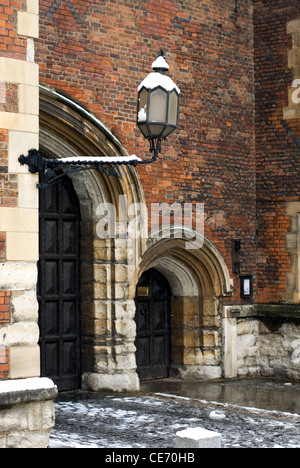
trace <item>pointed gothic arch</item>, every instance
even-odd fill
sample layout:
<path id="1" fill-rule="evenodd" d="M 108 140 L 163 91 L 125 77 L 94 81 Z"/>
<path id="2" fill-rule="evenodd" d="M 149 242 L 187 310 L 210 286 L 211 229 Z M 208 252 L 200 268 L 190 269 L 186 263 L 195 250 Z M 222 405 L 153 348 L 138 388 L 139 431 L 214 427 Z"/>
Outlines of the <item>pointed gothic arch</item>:
<path id="1" fill-rule="evenodd" d="M 147 248 L 142 257 L 139 267 L 139 276 L 153 267 L 162 274 L 168 281 L 172 292 L 171 305 L 171 375 L 186 378 L 220 378 L 222 374 L 222 348 L 221 327 L 222 317 L 219 302 L 220 297 L 232 294 L 233 287 L 226 265 L 220 253 L 210 241 L 204 238 L 202 248 L 191 250 L 186 249 L 186 242 L 185 238 L 177 238 L 174 228 L 172 238 L 162 238 L 148 244 Z M 190 239 L 193 232 L 189 232 L 186 238 Z"/>
<path id="2" fill-rule="evenodd" d="M 121 179 L 94 171 L 84 171 L 70 176 L 79 201 L 81 214 L 81 336 L 82 376 L 83 386 L 95 390 L 102 388 L 117 390 L 135 390 L 139 388 L 139 382 L 137 377 L 134 350 L 135 330 L 134 315 L 135 311 L 134 296 L 130 291 L 135 289 L 135 269 L 131 261 L 131 254 L 133 250 L 138 258 L 143 248 L 143 240 L 136 240 L 135 246 L 129 246 L 130 239 L 120 237 L 101 239 L 97 236 L 97 207 L 102 203 L 111 203 L 119 214 L 119 196 L 126 196 L 128 203 L 144 203 L 143 191 L 135 168 L 127 166 L 120 166 Z M 48 158 L 89 155 L 100 156 L 128 155 L 120 142 L 106 126 L 86 109 L 71 99 L 56 91 L 40 85 L 40 152 Z"/>

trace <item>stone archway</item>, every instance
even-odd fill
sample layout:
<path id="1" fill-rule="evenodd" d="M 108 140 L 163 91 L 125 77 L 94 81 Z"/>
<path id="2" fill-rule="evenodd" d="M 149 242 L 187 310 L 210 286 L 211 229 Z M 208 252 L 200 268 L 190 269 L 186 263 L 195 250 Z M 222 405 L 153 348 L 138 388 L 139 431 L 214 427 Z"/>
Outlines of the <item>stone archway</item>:
<path id="1" fill-rule="evenodd" d="M 204 239 L 202 248 L 187 251 L 185 239 L 178 239 L 175 234 L 174 238 L 160 239 L 156 242 L 149 244 L 142 257 L 139 269 L 140 275 L 149 269 L 154 268 L 164 275 L 170 285 L 172 293 L 171 306 L 171 376 L 178 376 L 182 378 L 211 379 L 220 378 L 222 374 L 222 318 L 219 306 L 219 300 L 221 296 L 232 295 L 232 285 L 226 265 L 219 252 L 208 240 Z"/>
<path id="2" fill-rule="evenodd" d="M 119 391 L 136 390 L 140 387 L 136 372 L 134 339 L 135 341 L 135 326 L 134 317 L 135 313 L 134 294 L 136 281 L 135 266 L 132 260 L 132 251 L 137 259 L 143 250 L 143 240 L 136 239 L 132 245 L 133 239 L 124 238 L 118 231 L 114 238 L 99 238 L 97 234 L 97 224 L 99 220 L 98 208 L 101 204 L 108 203 L 114 207 L 118 216 L 120 211 L 120 196 L 127 196 L 127 203 L 144 203 L 144 196 L 136 170 L 129 166 L 120 166 L 121 178 L 109 177 L 94 171 L 81 172 L 70 176 L 80 204 L 81 216 L 81 335 L 82 379 L 84 388 L 95 390 L 102 388 Z M 47 157 L 54 158 L 58 157 L 88 155 L 103 156 L 126 155 L 126 150 L 106 126 L 81 106 L 57 92 L 40 86 L 40 151 Z"/>

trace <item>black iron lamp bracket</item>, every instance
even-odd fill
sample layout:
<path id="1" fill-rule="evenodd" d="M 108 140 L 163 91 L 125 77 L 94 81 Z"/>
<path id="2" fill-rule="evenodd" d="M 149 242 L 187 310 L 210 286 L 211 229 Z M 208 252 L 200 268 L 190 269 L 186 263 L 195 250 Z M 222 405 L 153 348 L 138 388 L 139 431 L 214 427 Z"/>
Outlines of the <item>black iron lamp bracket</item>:
<path id="1" fill-rule="evenodd" d="M 28 169 L 30 173 L 35 174 L 41 172 L 44 168 L 45 164 L 44 162 L 44 158 L 37 150 L 33 149 L 28 152 L 28 156 L 21 155 L 18 160 L 21 165 L 28 165 Z"/>
<path id="2" fill-rule="evenodd" d="M 39 188 L 44 188 L 49 187 L 59 182 L 64 177 L 71 174 L 87 170 L 96 170 L 108 175 L 121 178 L 118 165 L 130 165 L 135 167 L 141 163 L 149 163 L 153 162 L 157 159 L 159 150 L 157 149 L 157 145 L 153 148 L 154 156 L 148 160 L 143 160 L 134 155 L 130 156 L 114 156 L 110 157 L 88 156 L 51 159 L 45 158 L 37 149 L 32 149 L 29 151 L 27 156 L 21 155 L 18 160 L 21 165 L 27 165 L 30 173 L 35 174 L 39 173 L 43 175 L 43 181 L 36 185 Z"/>
<path id="3" fill-rule="evenodd" d="M 135 167 L 139 164 L 149 164 L 155 162 L 158 158 L 161 151 L 161 144 L 178 126 L 179 104 L 179 98 L 180 90 L 166 73 L 169 68 L 164 53 L 161 49 L 158 58 L 153 62 L 152 66 L 153 72 L 148 75 L 143 81 L 138 88 L 137 124 L 145 138 L 149 141 L 151 157 L 144 159 L 139 158 L 135 155 L 129 156 L 80 156 L 51 159 L 45 158 L 37 149 L 31 149 L 27 156 L 21 155 L 18 160 L 21 165 L 27 165 L 30 173 L 35 174 L 42 174 L 41 181 L 36 187 L 42 188 L 49 187 L 59 182 L 63 177 L 77 172 L 94 169 L 110 176 L 122 177 L 119 170 L 119 165 L 130 165 Z"/>
<path id="4" fill-rule="evenodd" d="M 150 152 L 154 154 L 153 155 L 151 159 L 145 160 L 141 160 L 137 163 L 140 164 L 149 164 L 156 161 L 158 158 L 161 151 L 161 143 L 163 139 L 161 138 L 156 138 L 150 137 L 152 138 L 148 138 L 150 145 Z"/>

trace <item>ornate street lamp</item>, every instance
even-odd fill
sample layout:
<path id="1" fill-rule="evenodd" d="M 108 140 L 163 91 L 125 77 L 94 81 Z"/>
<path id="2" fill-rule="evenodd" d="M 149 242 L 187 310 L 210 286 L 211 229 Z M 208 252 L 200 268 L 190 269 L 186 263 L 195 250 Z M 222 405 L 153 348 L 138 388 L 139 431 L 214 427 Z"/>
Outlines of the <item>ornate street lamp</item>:
<path id="1" fill-rule="evenodd" d="M 18 160 L 23 165 L 28 165 L 29 172 L 34 173 L 44 173 L 43 182 L 37 185 L 40 188 L 45 188 L 57 183 L 66 175 L 85 170 L 95 169 L 106 174 L 121 177 L 117 166 L 122 165 L 129 165 L 148 164 L 156 161 L 161 150 L 161 141 L 165 139 L 178 127 L 178 115 L 180 90 L 175 84 L 170 77 L 166 76 L 169 66 L 165 58 L 163 51 L 160 51 L 158 58 L 153 62 L 152 67 L 154 71 L 145 78 L 138 88 L 138 97 L 137 124 L 145 138 L 149 140 L 150 144 L 150 152 L 154 154 L 151 159 L 143 160 L 135 155 L 129 156 L 89 156 L 71 157 L 51 159 L 45 158 L 37 149 L 31 149 L 27 156 L 21 155 Z"/>
<path id="2" fill-rule="evenodd" d="M 141 161 L 145 164 L 156 160 L 161 149 L 161 141 L 167 137 L 178 127 L 179 101 L 180 90 L 170 77 L 166 76 L 169 66 L 165 58 L 163 51 L 160 51 L 158 58 L 153 62 L 152 67 L 154 71 L 145 78 L 138 88 L 138 97 L 137 124 L 144 137 L 150 141 L 150 151 L 154 153 L 151 160 Z"/>

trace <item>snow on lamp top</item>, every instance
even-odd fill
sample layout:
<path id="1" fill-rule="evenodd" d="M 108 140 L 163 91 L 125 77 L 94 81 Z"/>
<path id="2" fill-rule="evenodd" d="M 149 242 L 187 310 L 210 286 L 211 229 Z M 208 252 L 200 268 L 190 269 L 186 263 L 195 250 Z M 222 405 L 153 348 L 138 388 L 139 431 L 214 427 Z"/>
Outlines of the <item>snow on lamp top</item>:
<path id="1" fill-rule="evenodd" d="M 180 94 L 180 90 L 170 77 L 161 74 L 157 72 L 152 72 L 146 77 L 138 87 L 138 91 L 140 91 L 143 87 L 147 89 L 153 89 L 159 86 L 169 92 L 173 90 L 174 89 L 176 90 L 178 94 Z"/>
<path id="2" fill-rule="evenodd" d="M 169 70 L 169 66 L 164 56 L 159 56 L 152 64 L 152 69 L 155 70 L 164 70 L 168 71 Z"/>
<path id="3" fill-rule="evenodd" d="M 166 76 L 164 73 L 169 70 L 169 66 L 164 56 L 160 56 L 152 63 L 152 68 L 154 71 L 147 76 L 138 87 L 139 92 L 143 87 L 147 89 L 153 89 L 159 86 L 169 92 L 175 89 L 179 95 L 180 94 L 180 90 L 170 77 Z"/>

